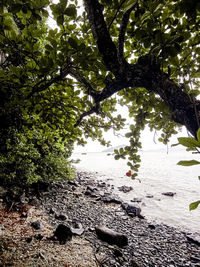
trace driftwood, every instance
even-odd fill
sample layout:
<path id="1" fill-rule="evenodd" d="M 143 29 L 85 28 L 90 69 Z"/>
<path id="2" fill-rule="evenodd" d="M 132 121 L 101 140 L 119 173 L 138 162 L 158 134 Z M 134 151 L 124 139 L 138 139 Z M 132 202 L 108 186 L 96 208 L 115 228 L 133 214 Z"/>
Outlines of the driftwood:
<path id="1" fill-rule="evenodd" d="M 122 247 L 128 245 L 128 240 L 127 236 L 121 233 L 119 233 L 110 229 L 103 225 L 100 225 L 95 228 L 98 238 L 104 241 L 105 241 L 110 244 L 114 244 L 120 247 Z"/>

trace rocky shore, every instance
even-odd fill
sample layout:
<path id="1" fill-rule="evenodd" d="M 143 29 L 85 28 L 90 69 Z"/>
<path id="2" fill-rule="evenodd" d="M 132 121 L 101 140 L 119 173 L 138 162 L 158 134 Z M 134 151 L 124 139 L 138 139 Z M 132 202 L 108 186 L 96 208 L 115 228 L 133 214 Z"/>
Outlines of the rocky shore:
<path id="1" fill-rule="evenodd" d="M 187 233 L 166 225 L 149 222 L 142 214 L 141 210 L 135 203 L 131 204 L 125 203 L 112 193 L 113 188 L 102 181 L 96 179 L 92 174 L 78 172 L 75 181 L 67 182 L 57 182 L 49 184 L 40 183 L 36 187 L 22 192 L 19 187 L 12 191 L 0 189 L 0 208 L 1 212 L 0 223 L 0 266 L 63 266 L 67 267 L 82 266 L 103 266 L 107 267 L 114 266 L 156 267 L 161 266 L 171 267 L 186 266 L 196 267 L 200 265 L 200 255 L 199 251 L 200 237 L 191 233 Z"/>

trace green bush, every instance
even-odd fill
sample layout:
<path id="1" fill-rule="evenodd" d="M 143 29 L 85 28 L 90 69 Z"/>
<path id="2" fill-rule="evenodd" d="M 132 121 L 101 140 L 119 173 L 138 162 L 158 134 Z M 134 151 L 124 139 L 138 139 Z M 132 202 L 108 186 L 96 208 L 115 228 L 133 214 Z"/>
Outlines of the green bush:
<path id="1" fill-rule="evenodd" d="M 12 132 L 6 141 L 6 150 L 0 152 L 0 183 L 8 185 L 9 184 L 16 184 L 21 185 L 30 184 L 39 181 L 49 181 L 65 179 L 72 179 L 74 176 L 74 170 L 71 166 L 70 162 L 68 159 L 71 153 L 72 149 L 72 145 L 69 145 L 61 150 L 56 143 L 51 144 L 46 140 L 37 132 L 35 131 L 32 138 L 28 138 L 25 133 L 18 133 L 14 130 L 11 130 L 10 133 Z"/>

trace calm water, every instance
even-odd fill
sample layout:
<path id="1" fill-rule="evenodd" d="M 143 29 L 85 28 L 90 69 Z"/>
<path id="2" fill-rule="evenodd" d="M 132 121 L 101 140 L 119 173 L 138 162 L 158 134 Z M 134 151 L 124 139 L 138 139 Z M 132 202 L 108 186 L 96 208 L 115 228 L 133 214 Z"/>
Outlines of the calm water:
<path id="1" fill-rule="evenodd" d="M 142 163 L 138 177 L 141 181 L 133 181 L 124 174 L 129 170 L 124 160 L 120 160 L 116 161 L 112 156 L 107 156 L 107 153 L 87 153 L 87 155 L 83 155 L 79 153 L 75 153 L 72 158 L 76 159 L 78 158 L 82 161 L 75 166 L 79 171 L 98 172 L 96 176 L 99 179 L 103 180 L 107 183 L 115 186 L 115 191 L 124 201 L 130 202 L 134 197 L 142 198 L 142 202 L 138 204 L 142 210 L 142 214 L 150 221 L 161 222 L 187 231 L 200 233 L 200 207 L 193 211 L 189 211 L 189 205 L 190 203 L 200 199 L 200 182 L 198 178 L 200 174 L 200 168 L 198 166 L 186 167 L 182 167 L 175 164 L 180 160 L 193 159 L 200 159 L 200 155 L 192 155 L 189 153 L 184 151 L 172 152 L 167 153 L 158 151 L 150 152 L 141 152 Z M 134 189 L 128 193 L 120 192 L 117 187 L 123 185 L 132 186 Z M 176 192 L 175 197 L 170 197 L 162 195 L 163 192 L 169 192 L 167 191 Z M 153 198 L 147 198 L 146 195 L 153 195 Z"/>

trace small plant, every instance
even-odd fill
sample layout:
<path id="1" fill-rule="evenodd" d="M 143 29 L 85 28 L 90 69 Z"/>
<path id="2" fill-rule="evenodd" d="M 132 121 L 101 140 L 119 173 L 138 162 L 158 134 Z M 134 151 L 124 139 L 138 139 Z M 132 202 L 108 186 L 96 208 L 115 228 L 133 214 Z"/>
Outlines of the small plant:
<path id="1" fill-rule="evenodd" d="M 186 151 L 193 151 L 193 153 L 200 153 L 200 127 L 199 130 L 197 132 L 197 139 L 196 139 L 192 137 L 182 137 L 178 138 L 178 143 L 171 146 L 181 145 L 187 147 Z M 191 166 L 200 164 L 200 161 L 194 160 L 182 160 L 177 163 L 177 164 L 183 166 Z M 200 200 L 194 202 L 189 205 L 189 209 L 192 210 L 196 209 L 200 203 Z M 200 176 L 198 176 L 198 177 L 200 181 Z"/>

